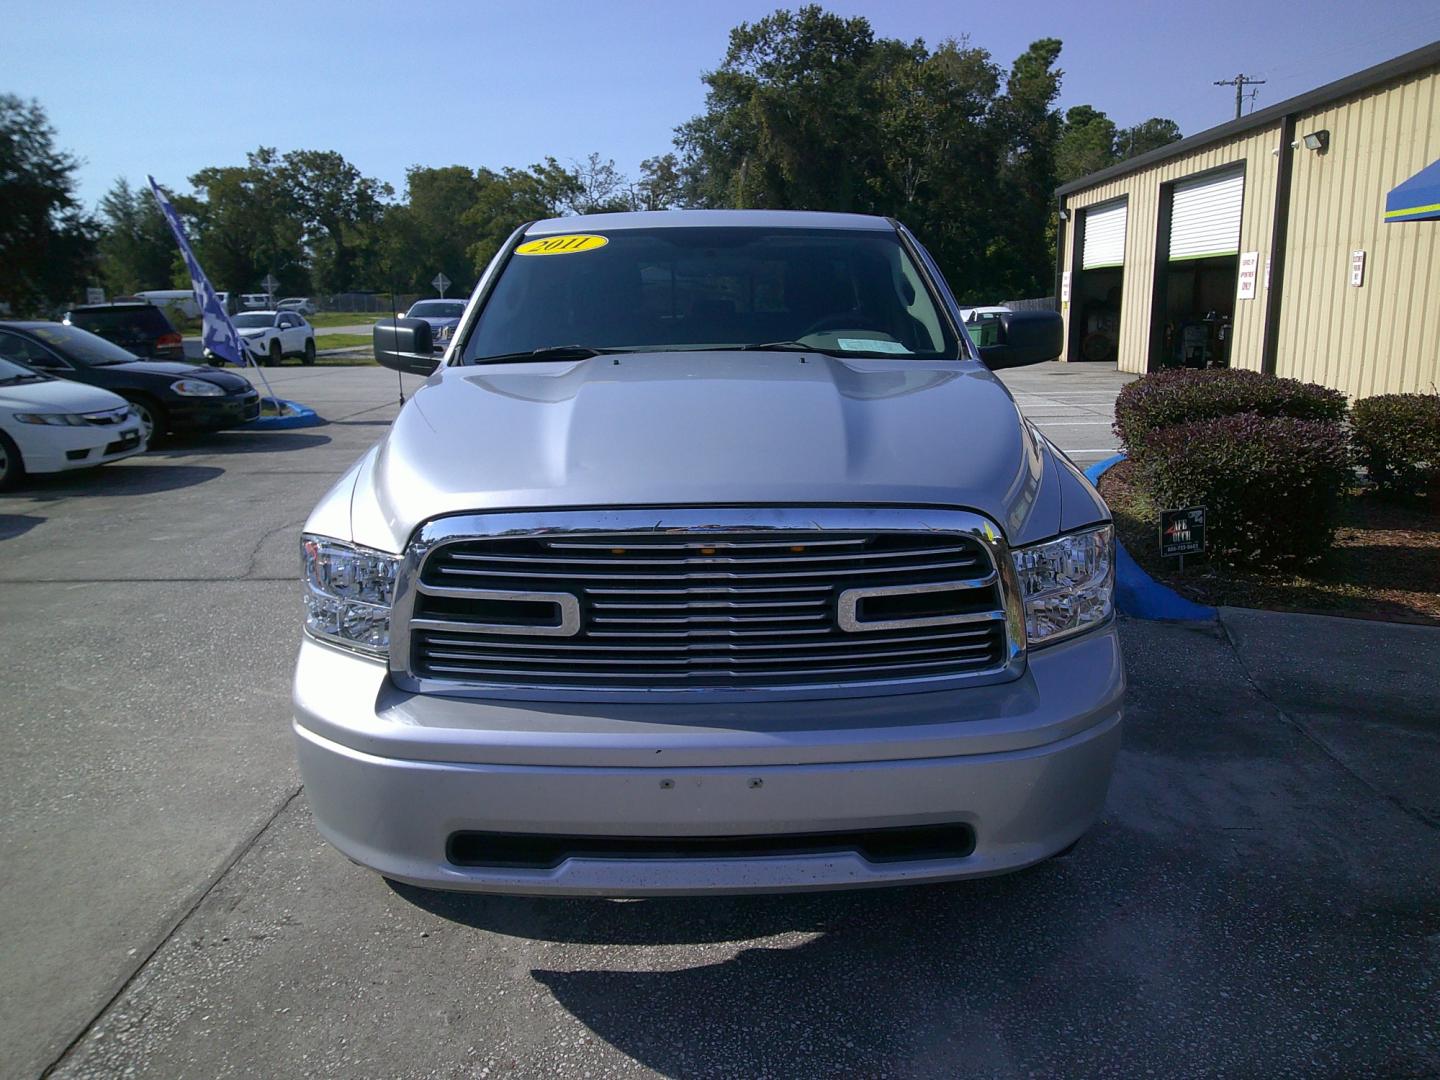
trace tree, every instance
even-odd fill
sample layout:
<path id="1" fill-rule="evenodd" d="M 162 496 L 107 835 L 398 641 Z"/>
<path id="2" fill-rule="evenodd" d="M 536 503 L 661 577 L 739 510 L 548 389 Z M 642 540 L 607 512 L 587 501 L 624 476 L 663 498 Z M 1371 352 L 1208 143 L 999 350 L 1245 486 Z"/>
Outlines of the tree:
<path id="1" fill-rule="evenodd" d="M 438 168 L 413 167 L 406 171 L 406 201 L 386 209 L 383 220 L 387 249 L 387 288 L 392 286 L 402 291 L 426 291 L 436 272 L 444 273 L 460 292 L 467 290 L 476 273 L 468 251 L 481 237 L 466 215 L 479 200 L 484 183 L 473 170 L 456 165 Z"/>
<path id="2" fill-rule="evenodd" d="M 1171 119 L 1153 117 L 1132 127 L 1120 130 L 1116 136 L 1116 160 L 1126 160 L 1181 139 L 1182 135 L 1179 126 Z"/>
<path id="3" fill-rule="evenodd" d="M 683 205 L 683 179 L 678 158 L 673 152 L 645 159 L 640 166 L 640 180 L 632 186 L 631 201 L 634 209 L 654 211 Z"/>
<path id="4" fill-rule="evenodd" d="M 533 165 L 527 170 L 508 168 L 498 172 L 482 168 L 476 172 L 480 187 L 477 200 L 461 221 L 476 237 L 469 250 L 472 266 L 478 275 L 512 232 L 527 221 L 561 216 L 572 211 L 583 198 L 583 185 L 576 174 L 560 165 L 553 157 L 547 157 L 544 162 Z"/>
<path id="5" fill-rule="evenodd" d="M 575 192 L 566 209 L 571 213 L 584 214 L 625 211 L 634 209 L 626 177 L 617 170 L 613 159 L 602 159 L 598 152 L 592 152 L 584 162 L 576 163 L 571 171 L 575 179 Z"/>
<path id="6" fill-rule="evenodd" d="M 301 150 L 286 153 L 279 163 L 277 179 L 295 213 L 304 226 L 313 287 L 329 293 L 381 286 L 379 223 L 384 201 L 393 195 L 393 189 L 387 184 L 364 176 L 338 152 Z"/>
<path id="7" fill-rule="evenodd" d="M 125 177 L 117 179 L 99 204 L 102 229 L 98 244 L 100 278 L 112 294 L 132 293 L 148 289 L 189 286 L 188 274 L 184 270 L 173 234 L 148 188 L 133 188 Z"/>
<path id="8" fill-rule="evenodd" d="M 1116 127 L 1106 114 L 1088 105 L 1080 105 L 1067 110 L 1056 148 L 1056 173 L 1058 181 L 1067 182 L 1108 167 L 1116 161 Z"/>
<path id="9" fill-rule="evenodd" d="M 55 134 L 41 105 L 10 94 L 0 94 L 0 302 L 16 313 L 38 312 L 78 296 L 94 264 L 96 225 L 75 199 L 77 159 L 55 147 Z"/>
<path id="10" fill-rule="evenodd" d="M 1055 67 L 1062 45 L 1058 39 L 1048 38 L 1034 42 L 1013 64 L 1003 93 L 996 101 L 991 117 L 1002 145 L 997 179 L 1009 203 L 1009 212 L 996 217 L 989 252 L 994 287 L 1011 296 L 1034 296 L 1050 291 L 1053 270 L 1054 224 L 1052 197 L 1056 176 L 1055 156 L 1061 121 L 1053 107 L 1064 73 Z"/>
<path id="11" fill-rule="evenodd" d="M 177 209 L 188 218 L 198 259 L 217 288 L 237 292 L 258 291 L 266 274 L 273 274 L 280 283 L 281 294 L 309 292 L 309 276 L 305 247 L 306 225 L 287 186 L 290 178 L 275 149 L 262 147 L 248 154 L 245 166 L 206 167 L 189 178 L 196 194 L 172 199 Z"/>

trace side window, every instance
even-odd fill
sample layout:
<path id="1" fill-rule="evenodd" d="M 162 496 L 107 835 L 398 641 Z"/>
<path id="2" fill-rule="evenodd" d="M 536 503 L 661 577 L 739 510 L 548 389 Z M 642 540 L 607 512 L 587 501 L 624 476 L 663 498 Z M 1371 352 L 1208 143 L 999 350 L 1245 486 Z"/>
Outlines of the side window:
<path id="1" fill-rule="evenodd" d="M 0 331 L 0 356 L 40 370 L 68 370 L 69 365 L 39 344 L 25 337 L 6 331 Z"/>

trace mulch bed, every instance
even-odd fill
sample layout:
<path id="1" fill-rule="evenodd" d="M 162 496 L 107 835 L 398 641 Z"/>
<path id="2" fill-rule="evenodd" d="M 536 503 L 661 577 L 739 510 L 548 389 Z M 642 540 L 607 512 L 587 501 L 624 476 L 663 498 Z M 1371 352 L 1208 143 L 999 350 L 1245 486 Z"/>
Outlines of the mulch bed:
<path id="1" fill-rule="evenodd" d="M 1187 598 L 1202 604 L 1283 610 L 1440 625 L 1440 501 L 1415 504 L 1396 503 L 1359 488 L 1351 492 L 1341 512 L 1334 549 L 1321 560 L 1295 570 L 1266 573 L 1242 570 L 1219 570 L 1202 559 L 1187 559 L 1184 572 L 1158 554 L 1157 527 L 1158 511 L 1136 484 L 1133 464 L 1127 461 L 1112 467 L 1102 476 L 1098 487 L 1113 512 L 1118 538 L 1145 571 Z"/>

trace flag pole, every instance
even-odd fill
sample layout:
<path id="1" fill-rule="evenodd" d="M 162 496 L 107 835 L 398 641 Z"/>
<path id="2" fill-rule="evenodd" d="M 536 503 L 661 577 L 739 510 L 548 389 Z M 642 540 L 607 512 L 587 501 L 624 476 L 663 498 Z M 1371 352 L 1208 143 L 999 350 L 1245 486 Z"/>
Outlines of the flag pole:
<path id="1" fill-rule="evenodd" d="M 191 278 L 192 288 L 202 312 L 202 346 L 221 359 L 241 367 L 253 366 L 271 400 L 279 411 L 279 403 L 258 359 L 241 337 L 196 258 L 177 213 L 151 175 L 149 179 L 153 195 L 175 238 Z"/>

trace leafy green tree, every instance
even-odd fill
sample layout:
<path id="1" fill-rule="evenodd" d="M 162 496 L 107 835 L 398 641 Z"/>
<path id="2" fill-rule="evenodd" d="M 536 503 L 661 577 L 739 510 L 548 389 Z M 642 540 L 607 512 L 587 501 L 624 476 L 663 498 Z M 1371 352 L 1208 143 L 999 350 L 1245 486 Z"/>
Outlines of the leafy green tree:
<path id="1" fill-rule="evenodd" d="M 1106 114 L 1088 105 L 1080 105 L 1067 110 L 1056 148 L 1056 179 L 1064 183 L 1103 169 L 1116 162 L 1116 127 Z"/>
<path id="2" fill-rule="evenodd" d="M 279 161 L 277 179 L 295 214 L 303 224 L 309 253 L 312 286 L 326 293 L 379 287 L 381 247 L 379 221 L 383 211 L 383 201 L 394 194 L 389 184 L 367 177 L 336 151 L 290 151 Z"/>
<path id="3" fill-rule="evenodd" d="M 461 221 L 477 237 L 468 250 L 476 274 L 480 273 L 512 232 L 527 221 L 562 216 L 573 211 L 583 200 L 584 188 L 576 173 L 563 167 L 552 157 L 547 157 L 544 162 L 533 165 L 527 170 L 508 168 L 498 172 L 482 168 L 476 172 L 480 188 L 476 201 Z"/>
<path id="4" fill-rule="evenodd" d="M 436 168 L 415 166 L 407 170 L 405 202 L 387 208 L 382 220 L 387 246 L 388 260 L 386 277 L 401 292 L 427 292 L 436 273 L 441 271 L 453 282 L 457 293 L 467 291 L 476 274 L 468 251 L 480 238 L 475 229 L 466 222 L 466 214 L 478 202 L 484 183 L 469 167 L 458 165 Z"/>
<path id="5" fill-rule="evenodd" d="M 639 210 L 662 210 L 683 205 L 683 194 L 684 180 L 677 157 L 673 152 L 645 159 L 640 165 L 640 179 L 632 186 L 631 201 L 633 208 Z"/>
<path id="6" fill-rule="evenodd" d="M 116 180 L 99 204 L 102 231 L 98 243 L 100 278 L 110 294 L 123 294 L 158 288 L 188 287 L 190 283 L 170 228 L 148 188 L 132 187 L 125 177 Z"/>
<path id="7" fill-rule="evenodd" d="M 188 217 L 198 258 L 217 289 L 239 292 L 259 292 L 263 278 L 272 273 L 280 283 L 280 294 L 309 292 L 310 283 L 305 244 L 306 226 L 289 191 L 287 174 L 275 149 L 263 147 L 248 154 L 245 166 L 208 167 L 189 177 L 196 194 L 173 200 L 177 209 Z"/>
<path id="8" fill-rule="evenodd" d="M 1134 126 L 1120 130 L 1115 139 L 1117 160 L 1126 160 L 1182 139 L 1180 127 L 1171 119 L 1153 117 Z"/>
<path id="9" fill-rule="evenodd" d="M 41 105 L 10 94 L 0 94 L 0 302 L 16 314 L 40 312 L 78 296 L 94 266 L 96 224 L 75 199 L 77 159 L 55 147 L 55 134 Z"/>

